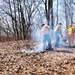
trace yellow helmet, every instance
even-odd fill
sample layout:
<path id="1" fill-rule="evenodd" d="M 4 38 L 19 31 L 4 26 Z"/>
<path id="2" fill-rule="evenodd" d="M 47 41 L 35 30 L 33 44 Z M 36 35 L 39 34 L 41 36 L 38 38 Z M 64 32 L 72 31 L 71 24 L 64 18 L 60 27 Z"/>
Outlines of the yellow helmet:
<path id="1" fill-rule="evenodd" d="M 71 23 L 70 25 L 69 23 L 68 28 L 72 27 Z"/>

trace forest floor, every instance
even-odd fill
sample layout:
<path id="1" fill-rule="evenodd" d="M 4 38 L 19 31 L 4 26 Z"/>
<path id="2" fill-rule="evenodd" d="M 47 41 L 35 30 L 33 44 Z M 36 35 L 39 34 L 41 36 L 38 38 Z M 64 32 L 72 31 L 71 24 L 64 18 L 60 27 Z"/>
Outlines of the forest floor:
<path id="1" fill-rule="evenodd" d="M 34 49 L 33 48 L 37 43 L 35 44 L 34 42 L 26 41 L 13 41 L 9 42 L 6 42 L 0 43 L 0 75 L 75 75 L 75 49 L 73 48 L 54 48 L 54 51 L 37 52 L 35 53 L 27 54 L 24 52 L 22 52 L 22 49 L 26 49 L 26 50 L 30 49 Z"/>

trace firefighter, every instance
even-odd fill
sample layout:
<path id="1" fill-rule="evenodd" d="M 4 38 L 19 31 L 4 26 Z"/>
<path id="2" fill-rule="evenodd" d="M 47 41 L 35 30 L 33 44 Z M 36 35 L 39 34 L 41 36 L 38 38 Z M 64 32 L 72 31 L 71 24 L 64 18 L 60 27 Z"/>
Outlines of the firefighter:
<path id="1" fill-rule="evenodd" d="M 68 36 L 68 40 L 69 46 L 74 46 L 74 35 L 75 27 L 70 24 L 69 26 L 68 24 L 68 30 L 67 28 Z"/>
<path id="2" fill-rule="evenodd" d="M 61 25 L 63 24 L 59 23 L 58 24 L 55 28 L 54 33 L 55 31 L 55 40 L 56 38 L 55 43 L 55 47 L 59 47 L 60 45 L 59 46 L 60 36 L 62 37 L 61 29 Z"/>
<path id="3" fill-rule="evenodd" d="M 43 49 L 52 50 L 53 50 L 51 43 L 50 34 L 50 26 L 49 26 L 46 24 L 42 24 L 41 27 L 41 31 L 43 35 Z M 47 49 L 46 42 L 48 43 L 48 47 Z"/>

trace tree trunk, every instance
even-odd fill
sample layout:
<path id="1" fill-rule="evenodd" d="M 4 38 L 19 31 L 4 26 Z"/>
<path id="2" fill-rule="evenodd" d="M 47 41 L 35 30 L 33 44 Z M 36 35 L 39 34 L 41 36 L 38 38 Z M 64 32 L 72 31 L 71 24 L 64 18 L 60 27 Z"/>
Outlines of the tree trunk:
<path id="1" fill-rule="evenodd" d="M 68 18 L 68 14 L 67 11 L 68 13 L 67 6 L 67 1 L 64 0 L 65 8 L 65 14 L 66 26 L 67 29 L 69 22 Z"/>
<path id="2" fill-rule="evenodd" d="M 58 23 L 58 0 L 57 1 L 57 19 L 56 26 Z"/>
<path id="3" fill-rule="evenodd" d="M 15 19 L 14 17 L 15 20 L 14 21 L 16 33 L 15 32 L 16 36 L 16 39 L 19 40 L 19 35 L 17 22 L 16 15 L 16 7 L 15 0 L 13 0 L 14 6 L 14 13 Z"/>

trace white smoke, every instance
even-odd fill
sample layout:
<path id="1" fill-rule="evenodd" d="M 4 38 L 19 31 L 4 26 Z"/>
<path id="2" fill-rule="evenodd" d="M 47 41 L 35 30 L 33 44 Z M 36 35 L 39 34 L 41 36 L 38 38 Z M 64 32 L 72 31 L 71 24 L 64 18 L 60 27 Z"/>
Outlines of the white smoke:
<path id="1" fill-rule="evenodd" d="M 21 49 L 23 50 L 20 52 L 25 53 L 31 54 L 30 53 L 42 52 L 43 50 L 43 44 L 42 39 L 43 41 L 43 36 L 41 32 L 41 28 L 39 27 L 35 27 L 37 28 L 32 28 L 31 38 L 32 36 L 31 40 L 36 44 L 32 50 L 30 49 Z"/>
<path id="2" fill-rule="evenodd" d="M 32 33 L 32 37 L 33 41 L 37 42 L 38 44 L 34 47 L 34 51 L 36 52 L 40 52 L 43 51 L 43 41 L 42 43 L 43 39 L 43 36 L 41 32 L 41 27 L 35 27 L 37 28 L 33 29 Z M 41 26 L 41 25 L 40 24 L 40 26 Z"/>

